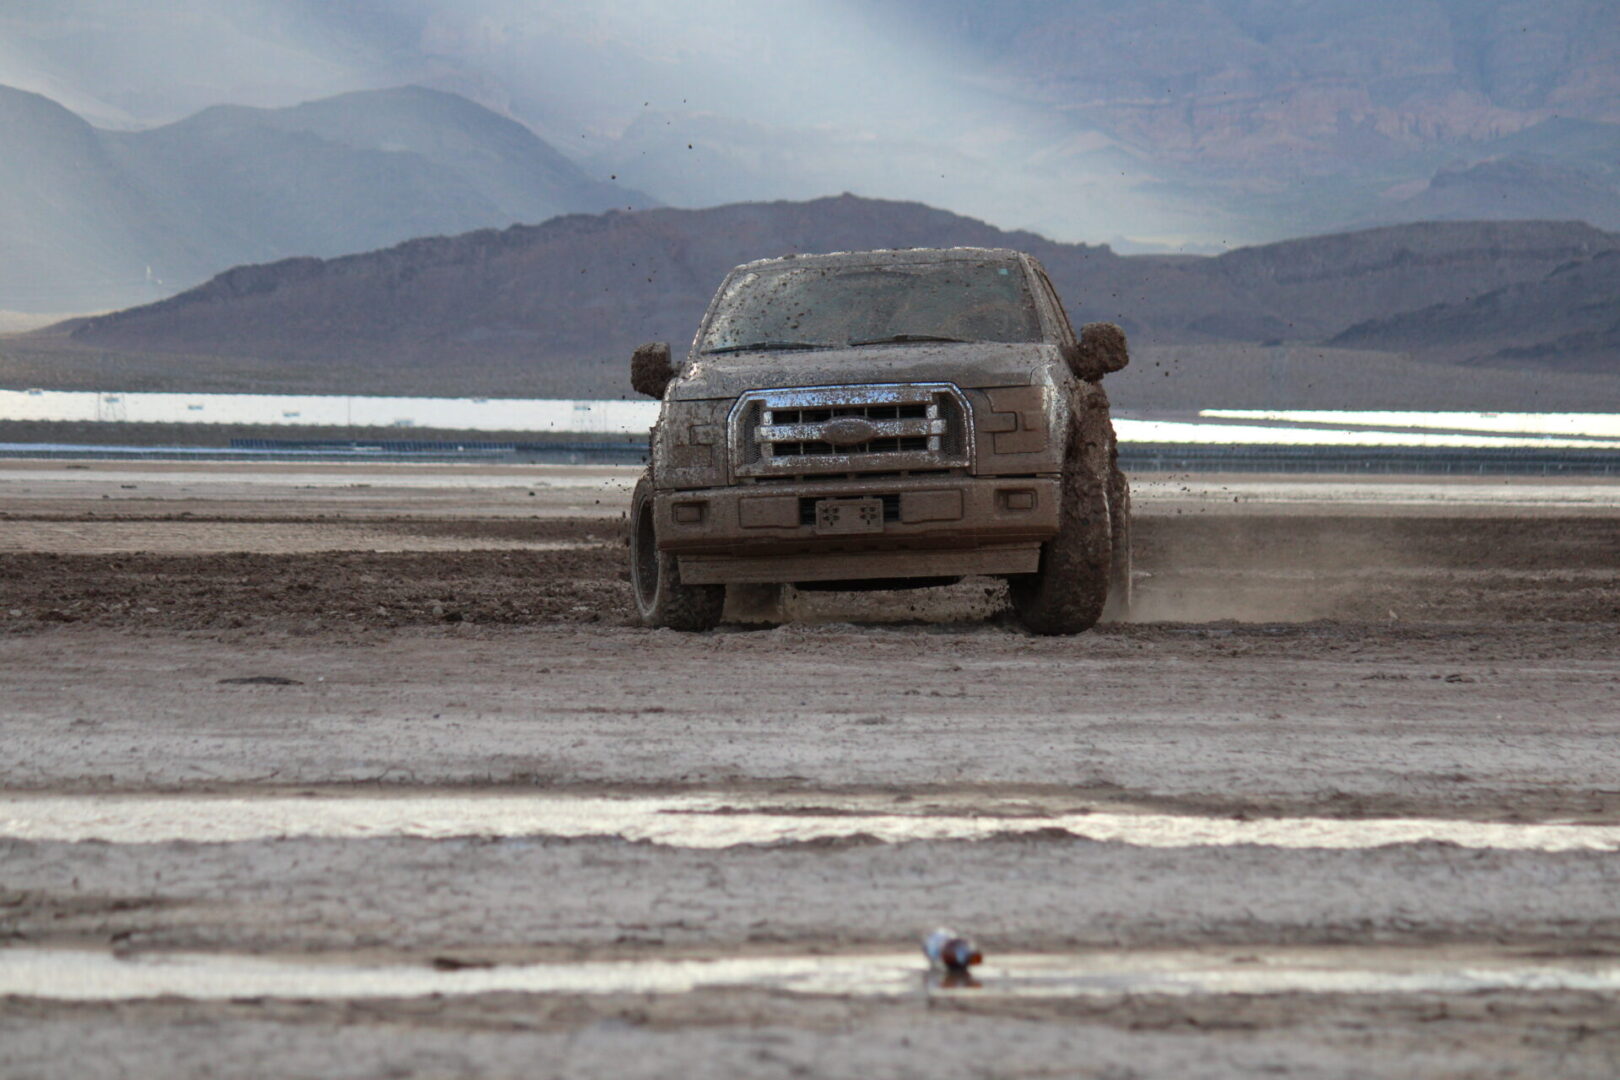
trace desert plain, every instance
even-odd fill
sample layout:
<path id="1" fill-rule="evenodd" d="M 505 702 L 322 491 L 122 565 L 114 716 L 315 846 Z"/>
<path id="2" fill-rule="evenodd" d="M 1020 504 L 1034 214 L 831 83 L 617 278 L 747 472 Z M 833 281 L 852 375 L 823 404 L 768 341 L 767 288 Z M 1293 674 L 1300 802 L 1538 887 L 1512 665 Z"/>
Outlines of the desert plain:
<path id="1" fill-rule="evenodd" d="M 896 1076 L 1614 1076 L 1620 1057 L 1620 480 L 1137 475 L 1134 614 L 1073 638 L 1032 638 L 1005 622 L 994 581 L 909 593 L 789 594 L 779 603 L 738 604 L 720 631 L 692 636 L 632 625 L 623 520 L 634 470 L 613 467 L 0 461 L 0 1073 L 12 1077 L 153 1075 Z M 976 937 L 986 956 L 970 981 L 929 974 L 917 941 L 941 923 Z"/>

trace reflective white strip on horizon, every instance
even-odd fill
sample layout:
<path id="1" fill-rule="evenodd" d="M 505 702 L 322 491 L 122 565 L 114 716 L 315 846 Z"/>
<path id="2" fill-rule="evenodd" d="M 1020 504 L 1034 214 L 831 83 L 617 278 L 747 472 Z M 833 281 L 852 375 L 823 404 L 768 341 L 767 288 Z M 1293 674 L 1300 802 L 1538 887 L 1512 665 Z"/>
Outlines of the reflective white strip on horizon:
<path id="1" fill-rule="evenodd" d="M 376 397 L 372 396 L 147 393 L 23 390 L 0 390 L 0 420 L 26 421 L 233 424 L 288 426 L 394 428 L 406 439 L 416 427 L 455 430 L 641 436 L 657 419 L 658 402 L 634 400 L 593 400 Z M 1386 446 L 1491 449 L 1538 448 L 1620 448 L 1620 417 L 1610 414 L 1354 413 L 1206 410 L 1199 414 L 1216 418 L 1341 423 L 1349 427 L 1334 429 L 1150 420 L 1115 419 L 1120 442 L 1214 445 Z M 1369 430 L 1362 425 L 1452 429 L 1442 432 Z"/>
<path id="2" fill-rule="evenodd" d="M 0 420 L 370 427 L 399 429 L 401 438 L 409 438 L 410 429 L 426 427 L 457 430 L 590 433 L 599 434 L 645 433 L 656 419 L 658 404 L 651 401 L 385 397 L 381 396 L 214 394 L 0 390 Z"/>
<path id="3" fill-rule="evenodd" d="M 1200 416 L 1215 419 L 1246 420 L 1362 427 L 1440 429 L 1455 432 L 1488 433 L 1523 435 L 1556 435 L 1586 438 L 1620 438 L 1620 413 L 1540 413 L 1313 410 L 1267 410 L 1206 409 L 1198 411 Z"/>

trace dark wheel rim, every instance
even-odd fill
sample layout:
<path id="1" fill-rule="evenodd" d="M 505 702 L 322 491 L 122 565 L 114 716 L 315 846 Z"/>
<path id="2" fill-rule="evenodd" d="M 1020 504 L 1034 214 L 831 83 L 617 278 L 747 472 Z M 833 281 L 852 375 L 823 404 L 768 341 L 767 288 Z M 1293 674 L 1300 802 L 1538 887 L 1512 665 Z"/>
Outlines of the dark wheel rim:
<path id="1" fill-rule="evenodd" d="M 635 592 L 639 606 L 644 610 L 650 610 L 655 600 L 658 583 L 658 557 L 651 510 L 650 499 L 638 506 L 635 523 L 634 546 L 632 560 Z"/>

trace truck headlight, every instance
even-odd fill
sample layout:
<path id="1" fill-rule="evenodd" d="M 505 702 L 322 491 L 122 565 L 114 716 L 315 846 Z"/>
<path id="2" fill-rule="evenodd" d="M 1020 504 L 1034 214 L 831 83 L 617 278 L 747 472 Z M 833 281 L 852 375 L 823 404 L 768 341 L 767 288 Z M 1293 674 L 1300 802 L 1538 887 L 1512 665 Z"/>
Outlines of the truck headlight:
<path id="1" fill-rule="evenodd" d="M 1034 453 L 1044 448 L 1048 443 L 1047 388 L 1043 386 L 993 388 L 985 391 L 989 407 L 980 419 L 980 431 L 990 434 L 993 451 L 996 455 Z"/>
<path id="2" fill-rule="evenodd" d="M 654 466 L 662 488 L 693 488 L 722 485 L 727 482 L 725 421 L 731 402 L 724 400 L 696 400 L 667 402 L 653 441 Z"/>
<path id="3" fill-rule="evenodd" d="M 1057 471 L 1061 469 L 1062 442 L 1055 388 L 1044 384 L 991 388 L 973 392 L 976 453 L 974 472 L 980 475 L 1025 475 Z"/>

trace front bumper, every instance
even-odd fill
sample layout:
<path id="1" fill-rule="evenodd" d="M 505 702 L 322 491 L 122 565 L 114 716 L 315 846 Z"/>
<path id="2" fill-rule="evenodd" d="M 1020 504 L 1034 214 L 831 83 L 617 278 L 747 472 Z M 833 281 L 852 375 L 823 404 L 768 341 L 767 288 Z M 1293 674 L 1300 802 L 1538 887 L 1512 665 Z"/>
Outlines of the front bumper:
<path id="1" fill-rule="evenodd" d="M 1060 488 L 1057 477 L 976 477 L 949 475 L 762 483 L 656 494 L 653 504 L 660 548 L 678 556 L 682 579 L 690 584 L 857 580 L 1021 573 L 1037 570 L 1040 544 L 1057 532 Z M 884 516 L 880 531 L 829 534 L 818 529 L 817 504 L 821 499 L 879 499 Z"/>

